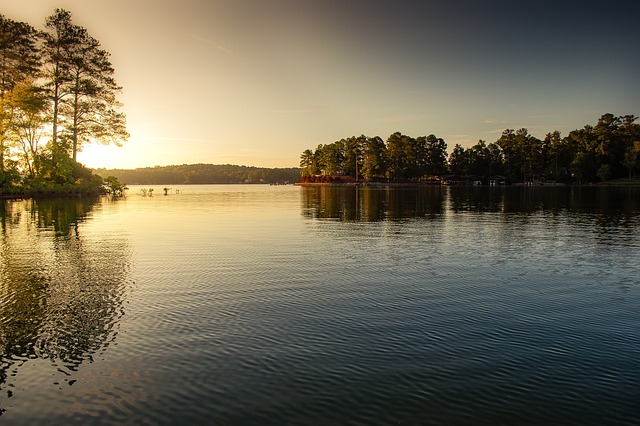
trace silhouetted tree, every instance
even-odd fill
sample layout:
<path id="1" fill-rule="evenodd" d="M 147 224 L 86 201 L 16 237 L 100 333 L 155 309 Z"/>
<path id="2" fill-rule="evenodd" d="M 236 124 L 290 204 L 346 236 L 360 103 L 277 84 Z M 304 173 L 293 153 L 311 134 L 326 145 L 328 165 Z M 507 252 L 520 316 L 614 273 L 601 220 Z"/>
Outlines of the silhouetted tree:
<path id="1" fill-rule="evenodd" d="M 15 102 L 14 91 L 18 84 L 35 79 L 39 69 L 39 52 L 37 46 L 37 31 L 28 24 L 11 20 L 0 14 L 0 188 L 7 177 L 3 175 L 5 171 L 5 156 L 9 147 L 9 143 L 14 127 L 17 107 Z"/>
<path id="2" fill-rule="evenodd" d="M 364 144 L 362 170 L 362 175 L 364 179 L 371 180 L 371 179 L 384 177 L 386 173 L 386 147 L 384 141 L 378 136 L 367 138 Z"/>
<path id="3" fill-rule="evenodd" d="M 444 174 L 447 168 L 447 143 L 441 138 L 437 138 L 435 135 L 431 134 L 425 138 L 425 160 L 424 173 L 428 176 L 435 176 Z"/>
<path id="4" fill-rule="evenodd" d="M 459 144 L 456 144 L 453 149 L 449 157 L 449 168 L 451 173 L 458 174 L 468 174 L 469 170 L 469 160 L 467 151 Z"/>
<path id="5" fill-rule="evenodd" d="M 100 48 L 100 43 L 88 34 L 87 30 L 71 22 L 71 13 L 57 8 L 55 13 L 46 19 L 45 50 L 48 85 L 53 106 L 53 143 L 58 143 L 58 128 L 61 123 L 64 127 L 64 135 L 68 142 L 71 157 L 75 162 L 77 153 L 85 143 L 94 142 L 106 144 L 113 143 L 117 145 L 128 138 L 124 114 L 117 111 L 120 105 L 115 96 L 121 91 L 114 78 L 114 70 L 109 60 L 109 53 Z"/>

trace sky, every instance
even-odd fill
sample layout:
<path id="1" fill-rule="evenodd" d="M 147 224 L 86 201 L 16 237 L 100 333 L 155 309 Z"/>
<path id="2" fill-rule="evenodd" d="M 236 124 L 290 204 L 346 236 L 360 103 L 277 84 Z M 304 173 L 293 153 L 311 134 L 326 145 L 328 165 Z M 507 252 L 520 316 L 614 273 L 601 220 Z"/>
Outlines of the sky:
<path id="1" fill-rule="evenodd" d="M 45 18 L 61 7 L 71 12 L 74 23 L 82 26 L 110 52 L 117 82 L 124 88 L 120 96 L 130 137 L 121 147 L 87 146 L 77 159 L 91 168 L 131 168 L 200 163 L 276 167 L 298 167 L 302 151 L 360 134 L 386 138 L 396 131 L 415 137 L 433 134 L 445 140 L 450 152 L 457 143 L 467 148 L 482 140 L 494 143 L 505 129 L 526 128 L 539 139 L 558 129 L 563 135 L 588 124 L 594 125 L 603 113 L 640 115 L 640 25 L 636 24 L 640 3 L 628 0 L 613 2 L 571 1 L 365 0 L 0 0 L 0 14 L 43 30 Z"/>

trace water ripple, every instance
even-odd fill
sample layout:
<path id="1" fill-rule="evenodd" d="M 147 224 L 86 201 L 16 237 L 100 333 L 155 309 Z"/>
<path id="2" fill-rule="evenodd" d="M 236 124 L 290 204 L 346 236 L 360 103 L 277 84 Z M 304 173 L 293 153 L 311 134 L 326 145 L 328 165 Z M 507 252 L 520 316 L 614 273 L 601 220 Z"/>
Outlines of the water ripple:
<path id="1" fill-rule="evenodd" d="M 223 192 L 180 197 L 130 197 L 125 204 L 103 206 L 93 223 L 79 224 L 81 246 L 54 234 L 33 236 L 17 249 L 0 244 L 4 258 L 17 259 L 12 270 L 0 266 L 0 328 L 13 343 L 0 361 L 4 385 L 0 399 L 8 424 L 44 422 L 98 424 L 334 425 L 441 424 L 633 424 L 639 421 L 640 339 L 637 316 L 640 306 L 640 267 L 629 253 L 640 246 L 636 216 L 604 222 L 599 213 L 576 211 L 572 206 L 554 210 L 542 201 L 532 210 L 454 199 L 460 195 L 436 193 L 416 208 L 407 205 L 391 221 L 340 210 L 339 217 L 315 218 L 314 214 L 332 214 L 330 208 L 299 213 L 300 196 L 296 188 L 264 189 L 225 187 Z M 88 256 L 81 269 L 70 269 L 80 254 Z M 116 263 L 115 269 L 94 257 L 103 254 Z M 27 408 L 27 400 L 41 408 L 36 414 Z M 109 224 L 112 233 L 96 227 L 98 223 Z M 41 261 L 28 265 L 37 253 Z M 57 240 L 58 250 L 47 245 Z M 350 208 L 349 199 L 339 209 Z"/>

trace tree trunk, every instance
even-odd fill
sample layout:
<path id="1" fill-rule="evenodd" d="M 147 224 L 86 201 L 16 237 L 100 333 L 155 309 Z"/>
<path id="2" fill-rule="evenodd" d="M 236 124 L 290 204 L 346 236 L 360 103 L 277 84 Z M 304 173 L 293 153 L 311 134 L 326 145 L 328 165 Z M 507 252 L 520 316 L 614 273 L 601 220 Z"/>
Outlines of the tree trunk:
<path id="1" fill-rule="evenodd" d="M 75 88 L 74 99 L 73 116 L 72 139 L 72 158 L 74 162 L 76 161 L 78 146 L 78 141 L 79 101 L 79 82 L 80 78 L 79 71 L 77 71 L 75 77 Z"/>
<path id="2" fill-rule="evenodd" d="M 54 147 L 57 146 L 57 136 L 58 120 L 59 98 L 59 83 L 55 81 L 54 86 L 53 106 L 52 127 L 52 143 Z"/>

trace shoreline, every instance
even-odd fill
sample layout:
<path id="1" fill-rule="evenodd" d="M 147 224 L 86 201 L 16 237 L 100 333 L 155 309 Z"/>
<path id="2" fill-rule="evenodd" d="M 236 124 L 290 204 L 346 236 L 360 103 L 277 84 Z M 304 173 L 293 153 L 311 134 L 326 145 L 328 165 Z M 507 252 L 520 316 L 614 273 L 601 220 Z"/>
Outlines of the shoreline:
<path id="1" fill-rule="evenodd" d="M 509 185 L 500 185 L 494 186 L 484 185 L 462 184 L 447 185 L 436 181 L 418 182 L 356 182 L 352 181 L 346 182 L 296 182 L 288 185 L 303 187 L 334 187 L 357 188 L 363 187 L 380 188 L 390 187 L 391 188 L 429 188 L 442 187 L 465 188 L 640 188 L 640 180 L 624 181 L 597 183 L 574 184 L 552 183 L 545 183 L 530 185 L 523 183 L 517 183 Z M 41 199 L 71 199 L 94 198 L 109 195 L 105 192 L 95 193 L 40 193 L 24 193 L 0 194 L 0 200 Z M 193 185 L 229 185 L 227 184 L 190 184 Z M 144 184 L 138 186 L 159 185 L 161 184 Z"/>
<path id="2" fill-rule="evenodd" d="M 109 194 L 105 192 L 95 193 L 46 193 L 41 192 L 32 194 L 26 193 L 0 194 L 0 200 L 10 200 L 33 199 L 39 200 L 44 199 L 73 199 L 92 198 L 96 198 L 107 195 Z"/>
<path id="3" fill-rule="evenodd" d="M 494 186 L 486 185 L 460 184 L 450 185 L 442 184 L 439 182 L 435 183 L 421 182 L 297 182 L 293 184 L 294 186 L 307 187 L 404 187 L 448 187 L 481 188 L 560 188 L 584 187 L 599 188 L 635 188 L 640 187 L 640 181 L 627 181 L 625 182 L 614 182 L 579 184 L 547 183 L 543 183 L 532 185 L 524 183 L 518 183 L 507 185 L 498 185 Z"/>

